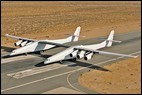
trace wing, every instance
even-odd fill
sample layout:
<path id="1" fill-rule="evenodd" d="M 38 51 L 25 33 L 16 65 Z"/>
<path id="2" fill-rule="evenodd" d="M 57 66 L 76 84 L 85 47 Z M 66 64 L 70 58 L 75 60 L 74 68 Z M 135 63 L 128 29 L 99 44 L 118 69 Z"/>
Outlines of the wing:
<path id="1" fill-rule="evenodd" d="M 82 50 L 87 52 L 91 52 L 101 54 L 113 55 L 118 56 L 130 57 L 135 58 L 139 56 L 135 56 L 124 54 L 116 53 L 104 51 L 96 50 L 86 48 L 82 47 L 73 48 L 76 50 Z"/>
<path id="2" fill-rule="evenodd" d="M 10 37 L 15 39 L 25 41 L 32 42 L 39 41 L 37 42 L 41 44 L 45 44 L 54 45 L 60 47 L 66 47 L 66 48 L 70 47 L 70 46 L 63 44 L 53 42 L 47 41 L 42 41 L 31 39 L 20 37 L 7 34 L 4 36 Z"/>
<path id="3" fill-rule="evenodd" d="M 55 45 L 55 46 L 69 48 L 67 47 L 71 47 L 65 44 L 62 44 L 53 42 L 45 41 L 40 41 L 37 43 L 46 44 Z"/>
<path id="4" fill-rule="evenodd" d="M 27 41 L 32 42 L 36 41 L 38 40 L 31 39 L 20 37 L 7 34 L 5 34 L 5 36 L 13 38 L 19 40 Z"/>

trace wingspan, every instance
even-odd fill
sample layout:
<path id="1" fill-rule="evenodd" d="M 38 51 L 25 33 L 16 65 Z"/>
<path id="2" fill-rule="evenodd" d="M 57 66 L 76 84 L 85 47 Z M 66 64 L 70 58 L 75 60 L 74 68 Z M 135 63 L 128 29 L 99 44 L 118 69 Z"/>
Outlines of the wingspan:
<path id="1" fill-rule="evenodd" d="M 96 50 L 86 48 L 82 47 L 78 47 L 73 49 L 83 51 L 96 53 L 101 54 L 112 55 L 119 56 L 130 57 L 134 58 L 138 57 L 138 55 L 136 56 L 124 54 L 117 53 L 104 51 Z"/>
<path id="2" fill-rule="evenodd" d="M 47 44 L 54 45 L 60 47 L 64 47 L 66 48 L 71 47 L 65 44 L 62 44 L 53 42 L 47 41 L 38 41 L 38 43 L 43 44 Z"/>
<path id="3" fill-rule="evenodd" d="M 5 34 L 5 36 L 13 38 L 19 40 L 27 41 L 32 42 L 36 41 L 38 40 L 31 39 L 20 37 L 7 34 Z"/>
<path id="4" fill-rule="evenodd" d="M 38 43 L 43 44 L 47 44 L 54 45 L 60 47 L 66 47 L 66 48 L 70 47 L 70 46 L 63 44 L 53 42 L 47 41 L 42 41 L 31 39 L 20 37 L 7 34 L 4 36 L 10 37 L 21 41 L 18 42 L 18 46 L 19 45 L 23 42 L 25 41 L 25 43 L 29 42 L 33 42 L 38 41 Z M 17 46 L 16 44 L 15 46 Z M 23 46 L 24 46 L 24 45 L 23 44 Z"/>

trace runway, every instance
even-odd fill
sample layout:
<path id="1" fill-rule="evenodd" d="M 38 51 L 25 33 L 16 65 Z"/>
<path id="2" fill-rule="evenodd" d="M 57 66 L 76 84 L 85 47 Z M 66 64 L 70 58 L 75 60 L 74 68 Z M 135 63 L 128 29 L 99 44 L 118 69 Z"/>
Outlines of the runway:
<path id="1" fill-rule="evenodd" d="M 1 93 L 4 94 L 8 94 L 10 93 L 15 94 L 19 93 L 22 94 L 27 94 L 32 93 L 30 94 L 45 93 L 58 93 L 56 92 L 62 90 L 62 92 L 68 89 L 75 91 L 73 92 L 67 92 L 70 93 L 86 93 L 90 94 L 98 92 L 91 91 L 86 88 L 82 86 L 78 83 L 77 79 L 81 74 L 90 70 L 96 69 L 104 71 L 110 71 L 102 67 L 105 65 L 110 64 L 113 62 L 120 60 L 127 59 L 125 58 L 116 56 L 100 55 L 94 55 L 94 56 L 91 60 L 87 61 L 83 60 L 79 60 L 75 62 L 67 61 L 61 64 L 62 63 L 56 63 L 47 65 L 43 65 L 43 61 L 49 56 L 56 53 L 61 52 L 59 51 L 66 49 L 64 48 L 56 48 L 45 52 L 40 55 L 31 55 L 26 56 L 24 55 L 18 56 L 10 58 L 0 58 L 2 59 L 1 68 Z M 120 40 L 123 42 L 121 43 L 114 43 L 112 47 L 102 49 L 102 50 L 120 53 L 137 55 L 141 53 L 141 31 L 139 30 L 134 30 L 134 31 L 122 34 L 116 34 L 114 37 L 115 40 Z M 73 43 L 68 44 L 68 45 L 87 44 L 92 44 L 101 42 L 104 39 L 95 38 L 93 39 L 89 39 L 83 40 Z M 13 60 L 11 61 L 6 61 L 8 60 Z"/>

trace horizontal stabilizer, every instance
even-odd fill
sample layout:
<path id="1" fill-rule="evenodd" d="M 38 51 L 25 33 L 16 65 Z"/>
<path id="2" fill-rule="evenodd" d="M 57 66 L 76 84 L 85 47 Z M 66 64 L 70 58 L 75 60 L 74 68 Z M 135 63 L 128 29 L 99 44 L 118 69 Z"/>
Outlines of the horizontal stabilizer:
<path id="1" fill-rule="evenodd" d="M 75 35 L 65 34 L 65 35 L 77 37 L 85 37 L 87 36 Z"/>
<path id="2" fill-rule="evenodd" d="M 112 42 L 121 43 L 123 41 L 113 40 L 106 40 Z"/>

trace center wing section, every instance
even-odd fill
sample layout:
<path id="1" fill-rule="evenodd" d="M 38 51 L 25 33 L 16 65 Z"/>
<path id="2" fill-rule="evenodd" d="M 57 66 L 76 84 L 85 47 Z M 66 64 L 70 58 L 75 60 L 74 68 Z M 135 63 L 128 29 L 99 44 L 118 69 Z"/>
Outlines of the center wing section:
<path id="1" fill-rule="evenodd" d="M 58 47 L 63 47 L 68 48 L 71 47 L 65 44 L 62 44 L 53 42 L 45 41 L 40 41 L 37 43 L 45 44 L 54 45 Z"/>
<path id="2" fill-rule="evenodd" d="M 78 48 L 74 48 L 74 50 L 84 51 L 89 52 L 93 52 L 95 55 L 95 53 L 100 54 L 112 55 L 119 56 L 130 57 L 134 58 L 139 57 L 137 56 L 139 55 L 135 56 L 124 54 L 117 53 L 104 51 L 90 49 L 83 47 L 76 47 Z"/>

